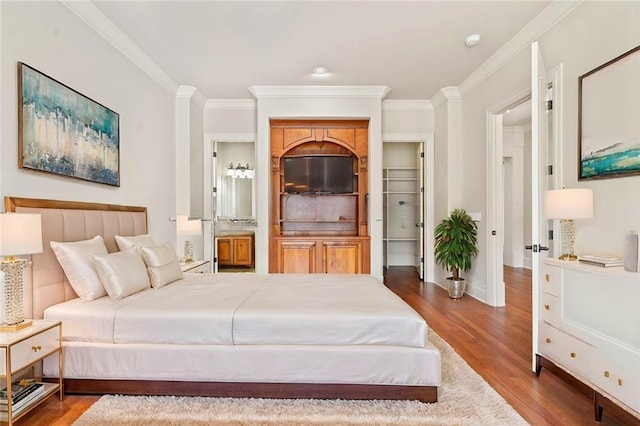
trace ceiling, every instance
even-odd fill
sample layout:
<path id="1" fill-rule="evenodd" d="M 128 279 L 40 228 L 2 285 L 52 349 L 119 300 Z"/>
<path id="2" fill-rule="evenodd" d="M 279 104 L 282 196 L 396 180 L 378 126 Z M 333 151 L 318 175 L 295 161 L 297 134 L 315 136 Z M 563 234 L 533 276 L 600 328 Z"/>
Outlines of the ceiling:
<path id="1" fill-rule="evenodd" d="M 458 85 L 548 5 L 550 1 L 321 1 L 93 1 L 94 5 L 178 85 L 193 86 L 208 99 L 246 99 L 252 97 L 247 88 L 256 85 L 383 85 L 391 88 L 385 99 L 430 99 L 440 88 Z M 481 34 L 480 44 L 471 48 L 464 47 L 465 36 Z M 329 73 L 323 77 L 313 76 L 310 71 L 317 66 L 328 67 Z"/>

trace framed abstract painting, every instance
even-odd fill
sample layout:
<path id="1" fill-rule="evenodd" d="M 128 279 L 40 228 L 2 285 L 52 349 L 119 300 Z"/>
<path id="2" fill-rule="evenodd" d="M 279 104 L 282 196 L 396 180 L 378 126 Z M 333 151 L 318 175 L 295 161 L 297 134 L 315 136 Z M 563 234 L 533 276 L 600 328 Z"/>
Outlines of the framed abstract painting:
<path id="1" fill-rule="evenodd" d="M 579 180 L 600 179 L 636 175 L 640 175 L 640 45 L 589 72 L 579 77 L 579 123 L 578 134 L 579 156 Z"/>
<path id="2" fill-rule="evenodd" d="M 119 125 L 119 115 L 115 112 L 58 81 L 23 63 L 18 63 L 18 144 L 18 166 L 22 168 L 62 175 L 113 186 L 120 186 Z"/>

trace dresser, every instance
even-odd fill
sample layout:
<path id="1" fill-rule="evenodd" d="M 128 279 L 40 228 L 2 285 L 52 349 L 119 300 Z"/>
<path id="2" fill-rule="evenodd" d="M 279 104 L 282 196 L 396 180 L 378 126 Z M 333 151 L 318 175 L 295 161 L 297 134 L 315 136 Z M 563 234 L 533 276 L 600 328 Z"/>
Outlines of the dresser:
<path id="1" fill-rule="evenodd" d="M 564 261 L 547 258 L 542 269 L 539 299 L 537 371 L 538 375 L 546 362 L 550 362 L 589 387 L 593 396 L 595 417 L 599 422 L 605 407 L 619 407 L 640 420 L 640 274 L 625 272 L 620 268 L 605 268 L 584 265 L 576 261 Z"/>

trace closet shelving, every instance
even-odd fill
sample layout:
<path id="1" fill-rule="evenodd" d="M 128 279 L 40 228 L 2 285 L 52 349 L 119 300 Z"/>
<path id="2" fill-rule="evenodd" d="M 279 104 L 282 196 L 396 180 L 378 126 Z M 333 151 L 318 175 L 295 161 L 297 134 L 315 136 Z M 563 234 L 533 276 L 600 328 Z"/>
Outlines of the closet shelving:
<path id="1" fill-rule="evenodd" d="M 411 265 L 415 264 L 416 245 L 418 245 L 420 228 L 418 211 L 420 207 L 420 197 L 419 170 L 415 167 L 384 167 L 383 171 L 384 229 L 383 235 L 384 255 L 384 263 L 385 267 L 396 265 Z"/>

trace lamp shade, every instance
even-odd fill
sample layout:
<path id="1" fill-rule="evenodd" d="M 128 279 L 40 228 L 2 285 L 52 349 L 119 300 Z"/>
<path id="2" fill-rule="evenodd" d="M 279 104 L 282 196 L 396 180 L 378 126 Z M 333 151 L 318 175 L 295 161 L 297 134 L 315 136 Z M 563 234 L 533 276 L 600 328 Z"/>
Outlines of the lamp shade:
<path id="1" fill-rule="evenodd" d="M 585 188 L 567 188 L 563 189 L 546 191 L 544 198 L 544 214 L 547 219 L 580 219 L 593 217 L 593 190 Z"/>
<path id="2" fill-rule="evenodd" d="M 40 253 L 43 251 L 42 236 L 41 215 L 37 214 L 15 213 L 5 213 L 0 215 L 0 256 L 11 256 L 26 255 L 36 253 Z"/>

